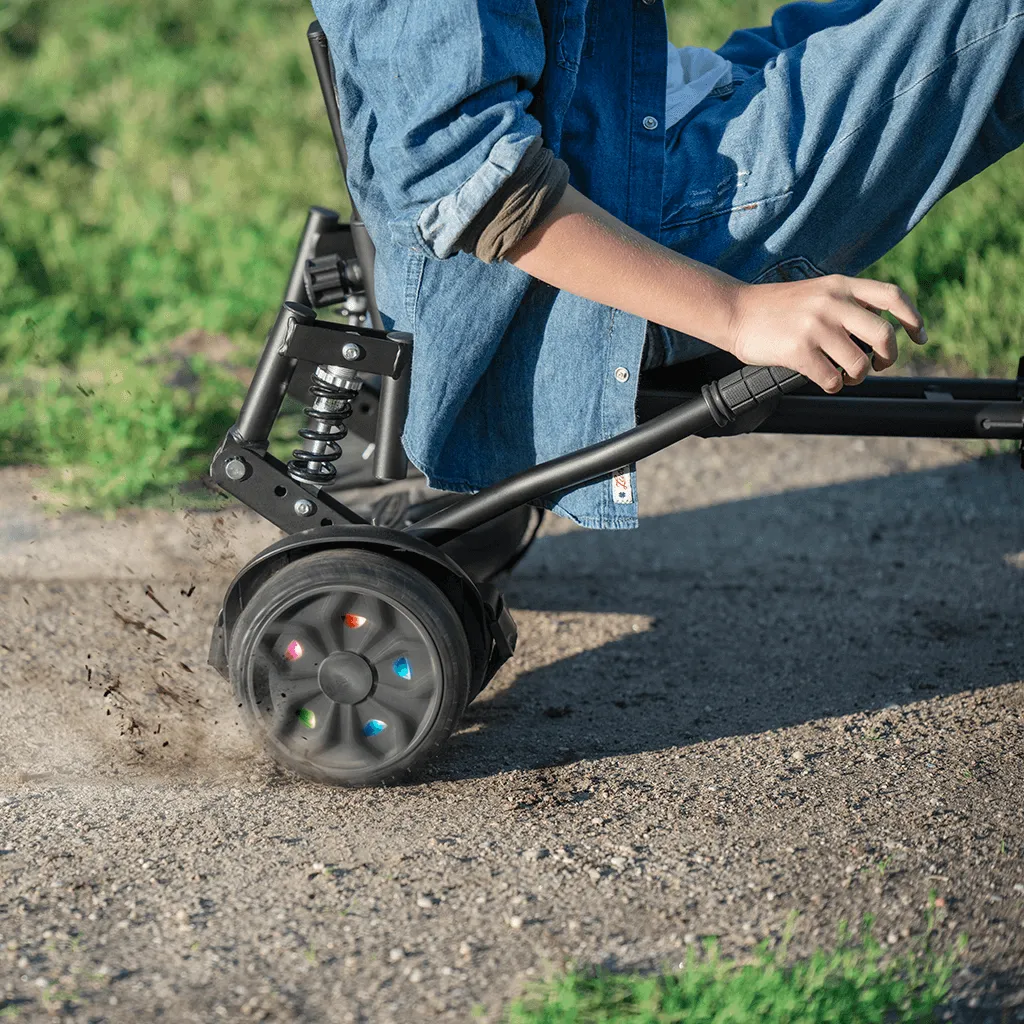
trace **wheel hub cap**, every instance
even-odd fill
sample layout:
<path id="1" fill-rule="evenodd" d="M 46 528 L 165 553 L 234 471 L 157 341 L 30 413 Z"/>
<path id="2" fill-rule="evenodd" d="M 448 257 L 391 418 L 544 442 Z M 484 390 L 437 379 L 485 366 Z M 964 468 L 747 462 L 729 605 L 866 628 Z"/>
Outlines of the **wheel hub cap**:
<path id="1" fill-rule="evenodd" d="M 365 699 L 371 692 L 373 685 L 373 672 L 367 661 L 359 655 L 351 652 L 334 652 L 326 657 L 319 667 L 318 680 L 321 691 L 330 699 L 339 704 L 353 705 Z"/>

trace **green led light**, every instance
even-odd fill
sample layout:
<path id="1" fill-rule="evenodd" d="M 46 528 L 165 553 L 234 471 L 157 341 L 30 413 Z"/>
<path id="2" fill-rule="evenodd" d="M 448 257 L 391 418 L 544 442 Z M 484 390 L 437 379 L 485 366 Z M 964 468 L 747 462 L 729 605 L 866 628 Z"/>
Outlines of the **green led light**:
<path id="1" fill-rule="evenodd" d="M 309 709 L 304 707 L 297 712 L 297 716 L 299 719 L 306 727 L 311 729 L 315 727 L 316 723 L 316 717 L 314 712 Z"/>

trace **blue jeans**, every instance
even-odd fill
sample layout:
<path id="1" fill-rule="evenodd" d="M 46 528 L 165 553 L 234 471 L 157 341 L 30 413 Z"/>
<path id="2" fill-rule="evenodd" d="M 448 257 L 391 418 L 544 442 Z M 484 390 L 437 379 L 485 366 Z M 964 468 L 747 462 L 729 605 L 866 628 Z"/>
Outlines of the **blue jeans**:
<path id="1" fill-rule="evenodd" d="M 828 273 L 857 274 L 895 246 L 940 198 L 1024 142 L 1024 0 L 835 0 L 829 3 L 796 2 L 778 9 L 769 27 L 735 32 L 718 52 L 734 63 L 733 92 L 708 98 L 666 134 L 664 213 L 660 241 L 670 248 L 748 282 L 791 280 Z M 662 327 L 649 332 L 651 362 L 676 362 L 706 353 L 710 345 Z"/>

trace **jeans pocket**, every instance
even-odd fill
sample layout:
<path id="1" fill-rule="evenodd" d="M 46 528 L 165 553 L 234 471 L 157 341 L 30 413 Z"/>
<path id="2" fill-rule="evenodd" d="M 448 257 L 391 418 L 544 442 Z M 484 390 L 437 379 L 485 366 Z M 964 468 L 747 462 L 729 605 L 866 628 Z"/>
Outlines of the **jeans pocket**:
<path id="1" fill-rule="evenodd" d="M 814 263 L 805 257 L 789 257 L 771 265 L 766 269 L 751 282 L 755 284 L 768 283 L 776 283 L 810 279 L 825 276 L 826 272 L 817 267 Z"/>

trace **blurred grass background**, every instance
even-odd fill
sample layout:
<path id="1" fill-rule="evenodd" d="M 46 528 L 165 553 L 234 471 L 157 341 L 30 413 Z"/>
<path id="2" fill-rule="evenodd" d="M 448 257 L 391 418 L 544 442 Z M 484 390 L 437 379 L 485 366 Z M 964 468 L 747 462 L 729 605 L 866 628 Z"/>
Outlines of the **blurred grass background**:
<path id="1" fill-rule="evenodd" d="M 307 205 L 343 206 L 343 191 L 304 34 L 313 12 L 303 3 L 272 0 L 170 0 L 154 5 L 118 0 L 0 0 L 0 462 L 51 466 L 69 504 L 108 509 L 161 496 L 201 474 L 242 399 L 241 378 L 253 365 L 281 294 Z M 1024 310 L 1017 282 L 1024 242 L 1024 158 L 1016 153 L 945 200 L 907 240 L 867 273 L 896 281 L 918 299 L 929 325 L 932 357 L 952 370 L 1009 375 L 1015 367 Z M 669 0 L 671 35 L 676 42 L 718 46 L 736 26 L 765 23 L 777 4 L 766 0 Z"/>

